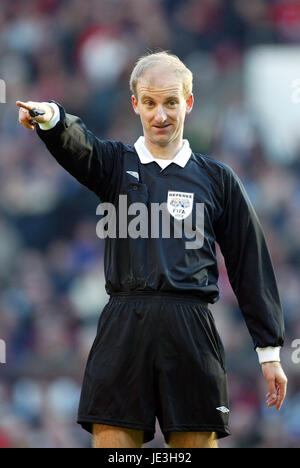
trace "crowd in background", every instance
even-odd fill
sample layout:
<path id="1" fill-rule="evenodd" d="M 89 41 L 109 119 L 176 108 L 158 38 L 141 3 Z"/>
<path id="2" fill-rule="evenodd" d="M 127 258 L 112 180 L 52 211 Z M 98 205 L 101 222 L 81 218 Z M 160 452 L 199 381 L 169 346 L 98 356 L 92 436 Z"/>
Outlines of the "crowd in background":
<path id="1" fill-rule="evenodd" d="M 276 161 L 266 150 L 245 101 L 243 91 L 243 59 L 250 49 L 260 44 L 300 44 L 300 0 L 118 0 L 0 0 L 0 77 L 7 85 L 7 104 L 0 104 L 0 338 L 6 342 L 6 364 L 0 364 L 0 447 L 90 447 L 91 437 L 75 423 L 83 373 L 89 350 L 95 336 L 98 318 L 107 300 L 103 271 L 103 242 L 96 235 L 98 199 L 62 169 L 47 151 L 37 135 L 18 124 L 17 100 L 47 101 L 53 99 L 61 103 L 70 114 L 78 115 L 96 135 L 133 144 L 142 131 L 139 120 L 131 109 L 128 81 L 133 66 L 138 57 L 149 51 L 169 50 L 178 55 L 194 72 L 195 107 L 187 121 L 185 134 L 195 152 L 201 152 L 228 164 L 236 171 L 243 182 L 262 224 L 271 254 L 285 316 L 286 341 L 280 355 L 289 380 L 287 399 L 279 412 L 266 406 L 265 397 L 267 389 L 251 339 L 228 280 L 222 256 L 218 251 L 220 276 L 219 283 L 221 299 L 211 307 L 226 351 L 230 397 L 232 436 L 221 441 L 220 447 L 300 447 L 300 365 L 292 361 L 292 341 L 300 337 L 300 216 L 300 152 L 286 163 Z M 156 437 L 145 447 L 164 447 L 163 437 L 157 425 Z"/>

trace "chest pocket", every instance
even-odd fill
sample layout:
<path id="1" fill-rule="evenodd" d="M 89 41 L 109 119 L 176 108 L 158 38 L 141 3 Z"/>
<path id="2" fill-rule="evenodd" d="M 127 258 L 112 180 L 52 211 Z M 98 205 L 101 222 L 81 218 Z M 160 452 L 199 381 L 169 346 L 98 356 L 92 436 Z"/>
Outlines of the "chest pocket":
<path id="1" fill-rule="evenodd" d="M 141 178 L 142 176 L 140 168 L 139 158 L 136 153 L 126 153 L 124 156 L 124 162 L 123 173 L 122 188 L 121 193 L 127 195 L 127 202 L 128 206 L 133 203 L 139 203 L 148 204 L 149 196 L 149 191 L 148 187 Z"/>
<path id="2" fill-rule="evenodd" d="M 129 183 L 124 192 L 127 196 L 127 200 L 128 206 L 133 203 L 142 203 L 147 204 L 148 202 L 149 197 L 148 188 L 146 184 L 135 182 L 137 183 Z"/>

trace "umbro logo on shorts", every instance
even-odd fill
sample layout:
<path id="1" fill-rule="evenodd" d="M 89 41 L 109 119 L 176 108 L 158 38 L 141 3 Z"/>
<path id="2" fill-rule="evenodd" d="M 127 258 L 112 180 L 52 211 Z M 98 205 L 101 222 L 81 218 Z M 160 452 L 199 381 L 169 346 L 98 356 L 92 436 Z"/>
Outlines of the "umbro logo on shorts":
<path id="1" fill-rule="evenodd" d="M 223 406 L 215 408 L 223 413 L 229 413 L 230 411 L 229 409 Z"/>

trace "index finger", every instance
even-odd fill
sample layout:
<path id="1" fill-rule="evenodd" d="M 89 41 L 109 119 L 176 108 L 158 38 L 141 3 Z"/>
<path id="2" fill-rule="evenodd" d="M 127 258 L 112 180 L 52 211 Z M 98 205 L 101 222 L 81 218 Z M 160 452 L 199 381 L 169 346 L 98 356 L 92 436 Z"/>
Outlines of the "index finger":
<path id="1" fill-rule="evenodd" d="M 34 103 L 28 102 L 16 101 L 17 106 L 28 110 L 32 110 L 36 107 L 32 104 Z"/>

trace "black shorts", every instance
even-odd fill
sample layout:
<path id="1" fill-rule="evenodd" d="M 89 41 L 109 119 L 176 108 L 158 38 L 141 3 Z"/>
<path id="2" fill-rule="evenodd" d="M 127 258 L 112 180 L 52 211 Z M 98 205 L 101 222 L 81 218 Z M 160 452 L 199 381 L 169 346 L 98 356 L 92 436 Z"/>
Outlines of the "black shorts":
<path id="1" fill-rule="evenodd" d="M 94 423 L 144 430 L 144 444 L 154 438 L 156 416 L 167 444 L 170 431 L 216 432 L 218 439 L 230 435 L 228 424 L 229 412 L 227 378 L 225 368 L 224 349 L 217 331 L 212 314 L 206 304 L 194 296 L 168 295 L 147 295 L 143 293 L 141 296 L 115 296 L 110 298 L 99 319 L 97 334 L 89 355 L 84 377 L 78 414 L 78 423 L 91 434 Z"/>

